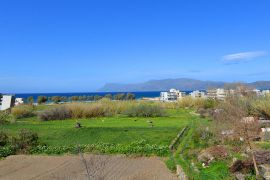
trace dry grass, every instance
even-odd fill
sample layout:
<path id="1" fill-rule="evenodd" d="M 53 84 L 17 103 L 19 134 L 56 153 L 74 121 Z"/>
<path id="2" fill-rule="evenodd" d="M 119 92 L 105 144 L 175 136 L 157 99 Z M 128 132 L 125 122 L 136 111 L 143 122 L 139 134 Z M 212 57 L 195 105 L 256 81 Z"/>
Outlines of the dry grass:
<path id="1" fill-rule="evenodd" d="M 24 118 L 33 116 L 34 115 L 33 110 L 33 106 L 29 105 L 19 105 L 21 106 L 17 106 L 13 108 L 12 107 L 11 114 L 17 119 Z"/>
<path id="2" fill-rule="evenodd" d="M 108 99 L 104 98 L 99 101 L 88 103 L 72 103 L 48 109 L 38 114 L 41 120 L 47 120 L 70 119 L 68 118 L 76 119 L 85 118 L 104 117 L 113 116 L 119 114 L 127 114 L 127 110 L 136 109 L 142 113 L 137 114 L 147 114 L 147 116 L 156 116 L 160 116 L 164 114 L 163 107 L 158 103 L 147 102 L 141 101 L 112 101 Z"/>

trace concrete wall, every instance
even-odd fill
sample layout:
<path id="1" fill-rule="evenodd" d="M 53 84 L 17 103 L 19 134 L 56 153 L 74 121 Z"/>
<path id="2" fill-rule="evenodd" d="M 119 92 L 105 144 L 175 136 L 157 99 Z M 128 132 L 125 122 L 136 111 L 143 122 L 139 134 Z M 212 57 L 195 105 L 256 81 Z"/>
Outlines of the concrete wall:
<path id="1" fill-rule="evenodd" d="M 0 110 L 5 110 L 10 108 L 14 106 L 14 100 L 15 102 L 14 96 L 10 95 L 3 95 L 1 102 L 2 106 L 1 104 Z"/>

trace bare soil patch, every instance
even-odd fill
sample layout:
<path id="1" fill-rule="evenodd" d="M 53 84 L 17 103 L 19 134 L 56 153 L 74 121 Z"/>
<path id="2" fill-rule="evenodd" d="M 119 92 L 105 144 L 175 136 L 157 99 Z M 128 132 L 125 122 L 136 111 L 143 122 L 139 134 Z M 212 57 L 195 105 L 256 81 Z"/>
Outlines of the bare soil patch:
<path id="1" fill-rule="evenodd" d="M 169 171 L 163 161 L 156 157 L 139 157 L 133 158 L 120 155 L 95 155 L 83 154 L 84 157 L 67 155 L 63 156 L 41 156 L 19 155 L 11 156 L 3 160 L 0 160 L 0 180 L 24 180 L 28 179 L 49 180 L 63 179 L 68 180 L 88 180 L 89 175 L 91 180 L 165 180 L 177 180 L 177 176 Z M 89 168 L 87 173 L 86 166 Z M 85 164 L 83 160 L 83 159 L 85 159 Z"/>

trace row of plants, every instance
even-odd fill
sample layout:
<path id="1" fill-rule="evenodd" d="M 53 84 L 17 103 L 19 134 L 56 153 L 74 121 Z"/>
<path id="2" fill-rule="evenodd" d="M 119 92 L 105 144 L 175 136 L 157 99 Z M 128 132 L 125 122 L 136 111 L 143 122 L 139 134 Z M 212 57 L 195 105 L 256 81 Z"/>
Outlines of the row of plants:
<path id="1" fill-rule="evenodd" d="M 124 101 L 114 102 L 116 101 L 111 101 L 107 99 L 102 100 L 97 102 L 91 103 L 73 103 L 55 107 L 47 109 L 43 111 L 38 114 L 39 118 L 44 121 L 53 120 L 76 119 L 82 118 L 105 117 L 111 116 L 119 114 L 125 115 L 131 117 L 159 117 L 167 115 L 164 108 L 158 105 L 152 103 L 144 102 Z"/>
<path id="2" fill-rule="evenodd" d="M 195 98 L 188 96 L 182 98 L 177 101 L 173 102 L 156 102 L 156 104 L 158 104 L 164 107 L 165 108 L 171 109 L 188 108 L 196 108 L 194 109 L 202 108 L 207 109 L 216 107 L 218 105 L 219 101 L 212 99 L 199 98 Z"/>
<path id="3" fill-rule="evenodd" d="M 112 154 L 117 153 L 131 155 L 153 155 L 164 156 L 168 155 L 169 151 L 168 147 L 166 146 L 153 145 L 147 144 L 145 140 L 140 140 L 142 141 L 136 141 L 132 143 L 128 144 L 119 144 L 99 143 L 86 145 L 82 145 L 60 146 L 51 146 L 41 145 L 34 147 L 31 151 L 32 154 L 56 154 L 73 153 L 84 152 L 101 153 Z"/>
<path id="4" fill-rule="evenodd" d="M 103 98 L 107 98 L 113 100 L 133 100 L 136 98 L 135 94 L 131 93 L 120 93 L 116 94 L 106 94 L 103 96 L 99 95 L 95 95 L 87 96 L 86 95 L 80 96 L 69 96 L 71 97 L 65 96 L 38 96 L 37 98 L 37 102 L 38 104 L 42 104 L 48 102 L 55 102 L 53 103 L 76 101 L 97 101 Z M 34 102 L 34 97 L 32 96 L 30 96 L 26 99 L 28 104 L 33 104 Z"/>
<path id="5" fill-rule="evenodd" d="M 149 144 L 144 140 L 136 141 L 129 144 L 121 144 L 99 143 L 83 145 L 58 146 L 49 146 L 41 144 L 38 140 L 38 136 L 37 134 L 25 129 L 19 130 L 18 136 L 14 137 L 15 136 L 9 136 L 5 133 L 1 131 L 0 134 L 0 158 L 5 157 L 19 153 L 42 154 L 60 154 L 71 153 L 75 154 L 79 152 L 105 153 L 110 154 L 118 153 L 123 154 L 132 155 L 130 154 L 137 155 L 152 155 L 165 156 L 169 154 L 169 149 L 167 146 L 157 145 L 153 145 Z"/>

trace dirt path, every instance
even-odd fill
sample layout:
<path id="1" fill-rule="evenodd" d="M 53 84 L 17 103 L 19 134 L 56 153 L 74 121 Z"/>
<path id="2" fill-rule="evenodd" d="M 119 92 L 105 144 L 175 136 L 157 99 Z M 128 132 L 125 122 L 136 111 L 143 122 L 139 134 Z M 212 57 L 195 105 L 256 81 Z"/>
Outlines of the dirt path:
<path id="1" fill-rule="evenodd" d="M 69 180 L 88 180 L 87 172 L 84 164 L 80 156 L 35 156 L 18 155 L 14 156 L 10 156 L 4 160 L 0 160 L 0 180 L 24 180 L 28 179 L 48 180 L 62 179 Z M 167 180 L 177 180 L 176 176 L 170 172 L 162 161 L 155 157 L 145 158 L 146 157 L 135 158 L 131 158 L 123 156 L 93 155 L 84 155 L 88 169 L 88 173 L 91 180 Z"/>

